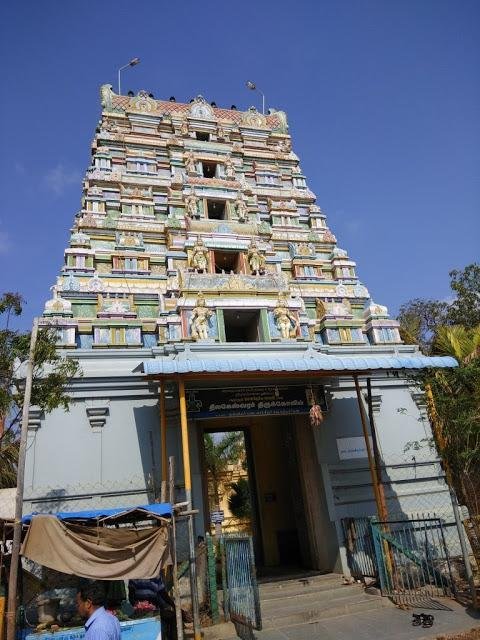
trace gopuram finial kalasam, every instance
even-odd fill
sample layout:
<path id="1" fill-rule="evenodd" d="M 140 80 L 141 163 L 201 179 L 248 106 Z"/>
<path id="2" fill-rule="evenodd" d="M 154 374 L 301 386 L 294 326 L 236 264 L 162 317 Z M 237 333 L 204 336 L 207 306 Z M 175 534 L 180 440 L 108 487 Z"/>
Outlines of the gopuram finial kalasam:
<path id="1" fill-rule="evenodd" d="M 197 298 L 196 305 L 193 310 L 189 325 L 191 335 L 194 340 L 207 340 L 209 337 L 209 318 L 213 315 L 213 311 L 206 307 L 205 299 L 202 292 L 199 292 Z"/>
<path id="2" fill-rule="evenodd" d="M 284 296 L 279 295 L 276 306 L 273 313 L 276 325 L 281 335 L 282 339 L 295 338 L 296 336 L 299 325 L 298 321 L 292 312 L 288 309 L 286 300 Z"/>

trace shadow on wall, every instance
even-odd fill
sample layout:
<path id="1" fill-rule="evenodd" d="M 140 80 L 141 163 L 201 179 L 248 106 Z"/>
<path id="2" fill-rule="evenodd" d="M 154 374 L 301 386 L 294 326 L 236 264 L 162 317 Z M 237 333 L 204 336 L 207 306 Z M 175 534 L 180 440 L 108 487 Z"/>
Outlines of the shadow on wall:
<path id="1" fill-rule="evenodd" d="M 134 419 L 136 428 L 142 468 L 149 502 L 154 502 L 160 499 L 161 481 L 161 463 L 160 420 L 157 406 L 144 405 L 133 408 Z"/>

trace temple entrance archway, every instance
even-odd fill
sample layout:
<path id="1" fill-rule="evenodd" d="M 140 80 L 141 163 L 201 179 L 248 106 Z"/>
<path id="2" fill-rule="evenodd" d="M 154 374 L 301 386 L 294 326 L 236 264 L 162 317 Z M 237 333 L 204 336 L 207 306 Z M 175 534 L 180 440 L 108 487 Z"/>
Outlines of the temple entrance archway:
<path id="1" fill-rule="evenodd" d="M 305 437 L 312 434 L 307 431 L 300 437 L 300 431 L 305 430 L 301 425 L 302 420 L 308 422 L 305 416 L 275 415 L 204 419 L 197 422 L 202 460 L 205 530 L 213 533 L 215 529 L 211 522 L 211 514 L 219 509 L 224 512 L 223 531 L 247 531 L 253 536 L 257 567 L 260 573 L 266 573 L 302 569 L 330 570 L 329 561 L 318 557 L 317 523 L 312 522 L 312 509 L 316 518 L 320 517 L 316 506 L 308 503 L 315 500 L 315 483 L 319 471 L 314 457 L 299 459 L 305 447 L 313 449 L 313 440 Z M 224 470 L 223 477 L 214 479 L 208 463 L 209 450 L 214 442 L 222 449 L 222 442 L 234 441 L 237 436 L 242 449 L 241 455 Z M 237 515 L 248 514 L 248 518 L 237 518 L 230 508 L 245 498 L 245 483 L 248 487 L 249 509 Z M 238 491 L 239 483 L 243 490 Z"/>

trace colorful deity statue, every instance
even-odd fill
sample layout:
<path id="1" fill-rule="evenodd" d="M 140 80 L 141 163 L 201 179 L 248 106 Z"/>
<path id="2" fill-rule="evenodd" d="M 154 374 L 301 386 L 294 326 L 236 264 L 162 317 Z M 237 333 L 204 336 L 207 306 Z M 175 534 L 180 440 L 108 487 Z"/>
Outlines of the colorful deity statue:
<path id="1" fill-rule="evenodd" d="M 195 157 L 192 151 L 190 151 L 184 155 L 184 161 L 186 170 L 189 175 L 193 175 L 197 174 L 197 169 L 196 164 Z"/>
<path id="2" fill-rule="evenodd" d="M 265 256 L 260 252 L 256 243 L 253 240 L 248 250 L 247 256 L 247 260 L 252 274 L 257 275 L 263 275 L 265 272 Z"/>
<path id="3" fill-rule="evenodd" d="M 194 308 L 189 322 L 191 336 L 195 340 L 207 340 L 209 337 L 209 320 L 213 313 L 206 305 L 204 297 L 202 293 L 199 293 L 197 299 L 195 308 Z"/>
<path id="4" fill-rule="evenodd" d="M 230 156 L 226 156 L 228 157 L 225 160 L 225 177 L 229 179 L 235 179 L 236 176 L 234 164 Z"/>
<path id="5" fill-rule="evenodd" d="M 185 202 L 185 209 L 186 215 L 191 218 L 195 219 L 199 217 L 198 206 L 198 200 L 195 194 L 192 193 L 186 197 Z"/>
<path id="6" fill-rule="evenodd" d="M 207 248 L 204 244 L 202 239 L 199 238 L 193 248 L 190 262 L 190 266 L 198 272 L 205 272 L 208 270 L 209 258 L 209 252 Z"/>
<path id="7" fill-rule="evenodd" d="M 276 306 L 273 313 L 276 325 L 281 335 L 282 339 L 295 338 L 296 336 L 299 325 L 298 321 L 292 312 L 288 309 L 286 301 L 283 296 L 279 296 Z"/>
<path id="8" fill-rule="evenodd" d="M 240 193 L 239 193 L 235 202 L 235 210 L 237 215 L 240 222 L 244 222 L 248 221 L 248 207 L 246 203 L 242 197 Z"/>

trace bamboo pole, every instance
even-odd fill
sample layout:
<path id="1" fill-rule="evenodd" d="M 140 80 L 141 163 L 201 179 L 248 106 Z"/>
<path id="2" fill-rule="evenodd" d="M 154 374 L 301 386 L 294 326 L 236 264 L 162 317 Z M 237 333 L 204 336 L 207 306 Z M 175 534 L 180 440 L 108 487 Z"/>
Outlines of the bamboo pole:
<path id="1" fill-rule="evenodd" d="M 159 394 L 160 431 L 161 451 L 160 450 L 161 458 L 161 502 L 166 502 L 167 493 L 168 473 L 167 441 L 167 430 L 165 404 L 165 381 L 162 379 L 160 383 Z"/>
<path id="2" fill-rule="evenodd" d="M 184 381 L 180 378 L 178 381 L 179 396 L 182 449 L 182 456 L 184 476 L 185 494 L 188 505 L 187 509 L 192 509 L 192 499 L 191 476 L 190 459 L 187 414 L 186 406 L 185 389 Z"/>
<path id="3" fill-rule="evenodd" d="M 381 521 L 385 521 L 387 515 L 384 506 L 380 497 L 379 485 L 368 431 L 367 424 L 367 418 L 361 395 L 361 392 L 358 380 L 358 375 L 353 375 L 357 397 L 365 443 L 373 489 L 378 516 Z"/>
<path id="4" fill-rule="evenodd" d="M 8 607 L 6 616 L 7 640 L 15 640 L 17 600 L 17 589 L 20 551 L 22 527 L 22 515 L 25 469 L 26 451 L 30 403 L 33 378 L 34 355 L 38 332 L 38 319 L 35 317 L 32 328 L 28 362 L 27 366 L 21 428 L 17 469 L 17 481 L 12 551 L 8 592 Z"/>
<path id="5" fill-rule="evenodd" d="M 379 494 L 382 510 L 384 516 L 382 519 L 386 521 L 388 518 L 388 511 L 382 477 L 380 454 L 378 444 L 378 440 L 375 425 L 373 411 L 373 407 L 371 387 L 371 379 L 367 377 L 367 392 L 368 414 L 373 447 L 373 455 L 375 463 L 375 469 Z"/>
<path id="6" fill-rule="evenodd" d="M 183 379 L 178 380 L 182 445 L 182 451 L 184 474 L 185 494 L 188 512 L 192 510 L 192 495 L 191 474 L 187 414 L 185 392 L 185 385 Z M 193 520 L 193 514 L 189 513 L 187 525 L 188 526 L 189 548 L 190 582 L 191 591 L 193 620 L 194 640 L 200 640 L 201 636 L 196 575 L 196 567 L 195 546 Z"/>

